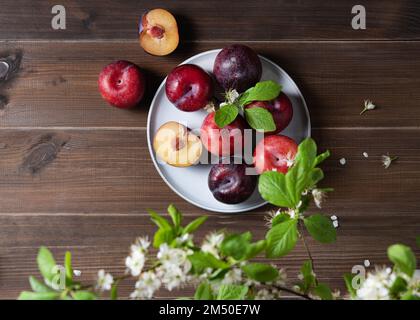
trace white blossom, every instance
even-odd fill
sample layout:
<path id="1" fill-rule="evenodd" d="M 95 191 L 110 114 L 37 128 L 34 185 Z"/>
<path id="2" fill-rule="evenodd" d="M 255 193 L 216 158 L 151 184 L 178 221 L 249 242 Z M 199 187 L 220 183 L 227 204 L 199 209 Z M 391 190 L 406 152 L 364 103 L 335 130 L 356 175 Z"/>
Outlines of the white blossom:
<path id="1" fill-rule="evenodd" d="M 158 276 L 159 276 L 162 282 L 169 291 L 170 291 L 180 286 L 188 280 L 187 275 L 182 268 L 173 266 L 175 267 L 170 268 L 166 267 L 166 268 L 162 266 L 157 269 Z"/>
<path id="2" fill-rule="evenodd" d="M 289 151 L 286 156 L 286 164 L 288 168 L 292 167 L 294 163 L 294 157 L 290 151 Z"/>
<path id="3" fill-rule="evenodd" d="M 363 152 L 363 156 L 366 158 L 370 157 L 369 156 L 367 152 Z"/>
<path id="4" fill-rule="evenodd" d="M 298 213 L 297 212 L 297 211 L 291 208 L 290 208 L 285 212 L 291 217 L 289 218 L 294 219 Z"/>
<path id="5" fill-rule="evenodd" d="M 138 237 L 130 247 L 130 255 L 126 259 L 125 263 L 127 268 L 127 271 L 131 273 L 133 277 L 139 276 L 144 266 L 146 259 L 146 254 L 148 249 L 150 245 L 150 242 L 147 237 Z"/>
<path id="6" fill-rule="evenodd" d="M 391 165 L 393 161 L 397 159 L 399 157 L 392 157 L 388 155 L 382 155 L 382 162 L 386 170 L 387 169 L 388 169 L 390 165 Z"/>
<path id="7" fill-rule="evenodd" d="M 344 166 L 346 163 L 346 159 L 344 158 L 342 158 L 339 160 L 340 164 Z"/>
<path id="8" fill-rule="evenodd" d="M 138 250 L 134 251 L 132 251 L 130 255 L 126 259 L 125 264 L 132 276 L 136 277 L 139 276 L 144 266 L 146 258 L 144 253 Z"/>
<path id="9" fill-rule="evenodd" d="M 312 195 L 316 206 L 319 208 L 321 208 L 322 201 L 324 200 L 326 196 L 326 192 L 321 189 L 313 189 L 312 191 Z"/>
<path id="10" fill-rule="evenodd" d="M 132 244 L 130 248 L 131 252 L 138 251 L 140 251 L 144 253 L 147 252 L 148 249 L 150 245 L 150 240 L 149 242 L 148 237 L 139 237 L 137 238 L 136 238 L 134 243 Z"/>
<path id="11" fill-rule="evenodd" d="M 227 104 L 231 104 L 235 102 L 239 97 L 240 96 L 236 89 L 230 89 L 225 93 L 225 97 Z M 223 102 L 221 105 L 222 106 Z"/>
<path id="12" fill-rule="evenodd" d="M 179 286 L 188 280 L 188 273 L 191 268 L 191 263 L 188 258 L 188 255 L 192 253 L 190 250 L 186 250 L 178 248 L 171 248 L 165 243 L 160 246 L 157 256 L 161 265 L 157 269 L 157 274 L 163 283 L 169 291 Z"/>
<path id="13" fill-rule="evenodd" d="M 264 218 L 265 222 L 266 220 L 266 225 L 267 227 L 271 227 L 273 219 L 280 214 L 281 214 L 281 210 L 279 209 L 277 210 L 272 210 L 268 211 L 268 213 Z"/>
<path id="14" fill-rule="evenodd" d="M 98 271 L 97 282 L 96 287 L 99 291 L 103 291 L 110 290 L 114 281 L 113 280 L 113 276 L 109 273 L 105 273 L 105 270 L 102 269 Z"/>
<path id="15" fill-rule="evenodd" d="M 207 236 L 206 237 L 200 249 L 204 252 L 210 253 L 214 255 L 217 258 L 219 258 L 219 248 L 224 239 L 224 237 L 223 233 L 212 233 Z"/>
<path id="16" fill-rule="evenodd" d="M 222 281 L 223 284 L 239 284 L 242 280 L 242 270 L 239 268 L 233 268 L 227 272 L 224 277 Z"/>
<path id="17" fill-rule="evenodd" d="M 389 290 L 397 276 L 393 273 L 391 268 L 377 268 L 374 272 L 370 272 L 361 286 L 356 292 L 358 300 L 391 300 Z"/>
<path id="18" fill-rule="evenodd" d="M 158 290 L 161 285 L 161 281 L 159 279 L 153 271 L 148 271 L 143 273 L 142 273 L 135 285 L 135 291 L 130 294 L 130 297 L 134 299 L 148 299 L 152 298 L 155 291 Z"/>
<path id="19" fill-rule="evenodd" d="M 177 244 L 182 245 L 190 241 L 191 239 L 192 241 L 193 235 L 191 235 L 187 233 L 177 238 L 176 239 Z"/>
<path id="20" fill-rule="evenodd" d="M 274 300 L 276 297 L 278 292 L 277 291 L 269 290 L 265 288 L 258 290 L 255 296 L 255 300 Z"/>
<path id="21" fill-rule="evenodd" d="M 360 116 L 361 115 L 367 111 L 369 111 L 375 109 L 376 107 L 371 100 L 365 100 L 364 103 L 364 109 L 360 112 Z"/>

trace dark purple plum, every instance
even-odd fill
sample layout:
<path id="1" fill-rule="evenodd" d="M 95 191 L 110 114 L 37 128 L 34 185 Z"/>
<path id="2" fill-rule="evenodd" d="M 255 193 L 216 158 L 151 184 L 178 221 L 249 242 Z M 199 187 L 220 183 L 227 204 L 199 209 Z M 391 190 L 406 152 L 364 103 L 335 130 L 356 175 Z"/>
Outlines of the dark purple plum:
<path id="1" fill-rule="evenodd" d="M 262 71 L 262 67 L 261 62 L 257 54 L 250 48 L 244 45 L 237 44 L 226 47 L 218 53 L 214 63 L 213 72 L 219 84 L 226 90 L 235 89 L 239 92 L 242 92 L 253 86 L 261 79 Z"/>
<path id="2" fill-rule="evenodd" d="M 258 107 L 263 108 L 269 111 L 272 115 L 274 121 L 276 125 L 276 131 L 266 132 L 266 134 L 276 134 L 284 130 L 289 124 L 292 119 L 293 115 L 293 109 L 292 104 L 290 100 L 287 95 L 282 92 L 277 98 L 271 101 L 255 101 L 245 106 L 245 109 L 253 108 Z"/>
<path id="3" fill-rule="evenodd" d="M 232 158 L 229 164 L 220 163 L 213 166 L 210 171 L 208 181 L 209 188 L 215 198 L 219 201 L 228 204 L 235 204 L 243 202 L 251 196 L 255 189 L 257 183 L 257 179 L 255 175 L 246 174 L 246 168 L 249 167 L 245 164 L 234 164 Z"/>

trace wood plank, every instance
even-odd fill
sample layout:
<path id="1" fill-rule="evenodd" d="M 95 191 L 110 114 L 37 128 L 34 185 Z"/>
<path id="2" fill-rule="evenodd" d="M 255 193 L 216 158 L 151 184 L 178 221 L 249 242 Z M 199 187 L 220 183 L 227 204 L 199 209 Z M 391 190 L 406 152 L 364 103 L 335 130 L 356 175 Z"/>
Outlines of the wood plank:
<path id="1" fill-rule="evenodd" d="M 72 213 L 119 214 L 131 215 L 145 214 L 147 207 L 163 211 L 170 202 L 174 203 L 188 214 L 203 214 L 203 210 L 198 209 L 182 200 L 167 187 L 154 168 L 149 156 L 145 130 L 16 130 L 2 129 L 0 136 L 0 212 L 7 214 L 31 213 L 36 214 L 50 213 L 65 214 Z M 335 188 L 325 207 L 327 213 L 349 216 L 391 216 L 397 213 L 408 215 L 417 215 L 420 208 L 418 200 L 420 148 L 419 131 L 414 129 L 398 130 L 347 130 L 315 129 L 313 135 L 322 150 L 331 149 L 332 155 L 325 164 L 326 178 L 322 185 Z M 381 155 L 389 153 L 401 157 L 393 166 L 386 170 L 381 165 Z M 340 165 L 338 160 L 344 156 L 347 160 L 345 167 Z M 367 152 L 370 158 L 364 158 L 362 152 Z M 268 210 L 265 208 L 256 212 Z"/>
<path id="2" fill-rule="evenodd" d="M 188 44 L 169 57 L 153 57 L 144 53 L 135 42 L 91 42 L 87 43 L 33 42 L 2 42 L 3 56 L 11 52 L 23 52 L 21 68 L 14 78 L 0 86 L 0 94 L 8 97 L 9 103 L 0 110 L 0 127 L 64 126 L 77 127 L 142 127 L 146 126 L 148 107 L 158 86 L 167 73 L 176 65 L 192 55 L 206 50 L 223 47 L 226 43 Z M 261 43 L 249 43 L 256 51 L 278 63 L 294 78 L 306 98 L 314 127 L 420 127 L 420 113 L 418 107 L 420 103 L 420 80 L 418 76 L 420 72 L 420 42 L 377 42 L 371 43 L 351 42 L 311 42 Z M 131 111 L 110 108 L 101 98 L 97 88 L 97 76 L 104 65 L 116 59 L 125 59 L 133 61 L 145 69 L 149 83 L 146 97 L 140 107 Z M 358 115 L 365 99 L 372 99 L 379 106 L 375 111 L 362 116 Z"/>
<path id="3" fill-rule="evenodd" d="M 147 216 L 93 216 L 87 215 L 51 216 L 0 216 L 0 298 L 15 299 L 20 291 L 29 289 L 27 277 L 33 275 L 39 276 L 36 265 L 36 254 L 39 246 L 44 245 L 50 247 L 60 264 L 66 250 L 72 251 L 74 268 L 83 272 L 79 280 L 91 283 L 95 278 L 97 270 L 104 268 L 113 274 L 120 275 L 124 272 L 124 260 L 131 242 L 138 236 L 147 234 L 151 237 L 153 228 Z M 340 227 L 338 231 L 338 239 L 335 244 L 323 245 L 307 239 L 315 260 L 315 269 L 321 281 L 329 283 L 333 288 L 343 289 L 342 275 L 347 272 L 355 265 L 362 265 L 365 259 L 369 259 L 372 265 L 382 265 L 388 263 L 386 256 L 386 248 L 397 241 L 413 246 L 420 227 L 420 221 L 416 216 L 402 214 L 396 212 L 391 216 L 385 216 L 379 219 L 366 212 L 365 215 L 340 217 Z M 196 236 L 197 244 L 201 243 L 203 236 L 210 231 L 224 228 L 232 232 L 248 231 L 251 224 L 255 239 L 262 239 L 266 231 L 265 223 L 262 216 L 257 214 L 231 216 L 221 215 L 212 215 Z M 293 252 L 285 258 L 270 261 L 260 257 L 256 260 L 276 263 L 279 267 L 286 268 L 289 284 L 295 283 L 300 264 L 308 258 L 300 241 Z M 159 293 L 160 297 L 192 295 L 192 288 L 186 288 L 181 291 L 169 292 L 163 290 Z M 120 296 L 126 298 L 133 289 L 133 280 L 126 280 L 121 285 Z M 190 221 L 192 216 L 187 218 L 186 222 Z"/>
<path id="4" fill-rule="evenodd" d="M 0 15 L 0 39 L 90 39 L 137 39 L 137 23 L 141 15 L 145 10 L 158 7 L 166 8 L 175 14 L 178 21 L 182 40 L 187 41 L 225 40 L 241 40 L 330 39 L 420 39 L 420 3 L 410 0 L 397 1 L 387 0 L 376 0 L 356 2 L 349 0 L 304 0 L 297 2 L 282 0 L 265 1 L 263 4 L 257 1 L 249 2 L 236 0 L 230 1 L 227 7 L 226 1 L 218 0 L 207 1 L 169 0 L 147 1 L 129 0 L 117 2 L 110 0 L 63 0 L 58 2 L 66 7 L 67 20 L 66 30 L 53 30 L 51 26 L 51 8 L 59 3 L 49 0 L 41 0 L 29 2 L 22 0 L 3 0 Z M 367 30 L 353 30 L 351 26 L 352 7 L 357 4 L 365 5 L 367 12 Z"/>

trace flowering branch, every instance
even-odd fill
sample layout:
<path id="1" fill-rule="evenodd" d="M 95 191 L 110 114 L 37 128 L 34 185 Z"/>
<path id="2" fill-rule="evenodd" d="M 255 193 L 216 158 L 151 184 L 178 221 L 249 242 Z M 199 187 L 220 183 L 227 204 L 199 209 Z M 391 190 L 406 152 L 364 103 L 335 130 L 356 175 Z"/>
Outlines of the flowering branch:
<path id="1" fill-rule="evenodd" d="M 258 189 L 263 198 L 279 208 L 269 216 L 269 229 L 264 239 L 253 240 L 251 232 L 235 234 L 220 231 L 208 234 L 200 245 L 194 242 L 194 234 L 208 217 L 202 216 L 185 225 L 180 211 L 171 204 L 168 208 L 169 219 L 149 209 L 151 219 L 157 227 L 152 240 L 147 237 L 138 237 L 130 247 L 129 254 L 125 260 L 126 271 L 124 275 L 114 277 L 103 270 L 99 270 L 96 284 L 82 285 L 74 280 L 70 253 L 66 252 L 64 273 L 58 269 L 52 253 L 46 247 L 41 247 L 37 259 L 39 269 L 44 281 L 40 281 L 33 277 L 28 278 L 33 292 L 23 291 L 18 299 L 96 299 L 105 291 L 110 291 L 111 300 L 118 297 L 118 285 L 121 280 L 129 278 L 135 280 L 135 289 L 129 296 L 134 299 L 151 299 L 159 289 L 173 290 L 189 284 L 196 288 L 194 299 L 206 300 L 217 299 L 279 299 L 283 291 L 305 299 L 335 299 L 340 296 L 331 290 L 326 284 L 319 281 L 313 269 L 314 261 L 304 236 L 305 229 L 316 240 L 321 243 L 330 243 L 336 240 L 336 231 L 330 219 L 321 214 L 306 214 L 312 200 L 319 209 L 326 192 L 332 189 L 321 189 L 316 186 L 325 177 L 318 165 L 330 155 L 328 151 L 318 155 L 315 142 L 311 139 L 306 139 L 299 145 L 298 152 L 287 174 L 272 171 L 263 173 L 259 179 Z M 371 298 L 420 299 L 420 282 L 415 276 L 416 259 L 411 249 L 400 244 L 389 247 L 388 256 L 395 266 L 369 274 L 367 279 L 357 291 L 353 283 L 354 277 L 347 275 L 345 279 L 350 295 L 355 298 Z M 300 237 L 310 259 L 303 263 L 298 276 L 299 282 L 292 287 L 286 286 L 286 273 L 275 265 L 253 261 L 255 257 L 264 255 L 269 258 L 277 258 L 290 254 Z M 152 255 L 150 251 L 151 246 L 157 249 L 157 255 Z M 151 267 L 145 269 L 146 261 Z"/>

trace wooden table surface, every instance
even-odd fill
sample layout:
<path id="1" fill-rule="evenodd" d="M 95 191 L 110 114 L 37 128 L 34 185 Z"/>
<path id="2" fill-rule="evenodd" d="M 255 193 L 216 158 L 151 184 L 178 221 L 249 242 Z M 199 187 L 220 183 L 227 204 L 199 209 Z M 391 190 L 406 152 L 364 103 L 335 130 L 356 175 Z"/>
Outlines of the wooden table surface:
<path id="1" fill-rule="evenodd" d="M 264 217 L 267 207 L 245 214 L 227 215 L 206 212 L 184 201 L 171 191 L 154 169 L 146 143 L 146 119 L 150 102 L 159 83 L 174 66 L 196 53 L 234 43 L 244 43 L 279 64 L 294 78 L 306 98 L 311 116 L 314 137 L 322 150 L 328 149 L 333 153 L 324 166 L 326 176 L 323 185 L 335 188 L 323 209 L 324 213 L 339 216 L 338 242 L 331 245 L 320 245 L 310 240 L 319 278 L 337 288 L 343 288 L 342 275 L 368 258 L 372 264 L 385 264 L 387 245 L 398 242 L 414 245 L 415 237 L 420 234 L 420 3 L 414 0 L 360 1 L 367 9 L 367 30 L 351 29 L 351 9 L 355 2 L 350 0 L 252 1 L 203 1 L 112 1 L 108 0 L 50 1 L 1 0 L 0 13 L 0 57 L 11 55 L 21 59 L 20 67 L 8 82 L 0 82 L 0 95 L 8 99 L 0 108 L 0 298 L 16 298 L 19 292 L 29 288 L 27 277 L 37 273 L 35 256 L 40 245 L 47 245 L 60 259 L 66 250 L 73 251 L 75 268 L 82 271 L 81 280 L 92 280 L 100 267 L 114 273 L 122 273 L 129 245 L 135 237 L 153 231 L 145 208 L 164 212 L 168 203 L 173 203 L 183 211 L 187 221 L 204 214 L 211 216 L 197 238 L 209 231 L 222 228 L 237 232 L 251 230 L 259 238 L 266 232 Z M 147 97 L 139 108 L 129 111 L 108 107 L 97 91 L 97 76 L 104 65 L 116 59 L 130 60 L 146 70 L 149 83 Z M 137 19 L 149 6 L 166 8 L 174 13 L 179 23 L 181 38 L 180 47 L 168 57 L 153 57 L 142 51 L 137 40 Z M 299 244 L 292 254 L 275 262 L 287 269 L 292 283 L 300 265 L 306 258 L 304 248 Z M 56 31 L 51 28 L 51 6 L 60 3 L 66 7 L 68 29 Z M 381 165 L 381 155 L 389 153 L 401 158 L 386 171 Z M 372 99 L 379 108 L 360 117 L 364 99 Z M 128 281 L 121 284 L 121 295 L 127 297 L 134 284 Z M 188 288 L 181 292 L 161 292 L 160 296 L 191 294 Z M 345 167 L 338 164 L 341 157 L 348 159 Z M 367 159 L 362 156 L 363 151 L 370 155 Z"/>

